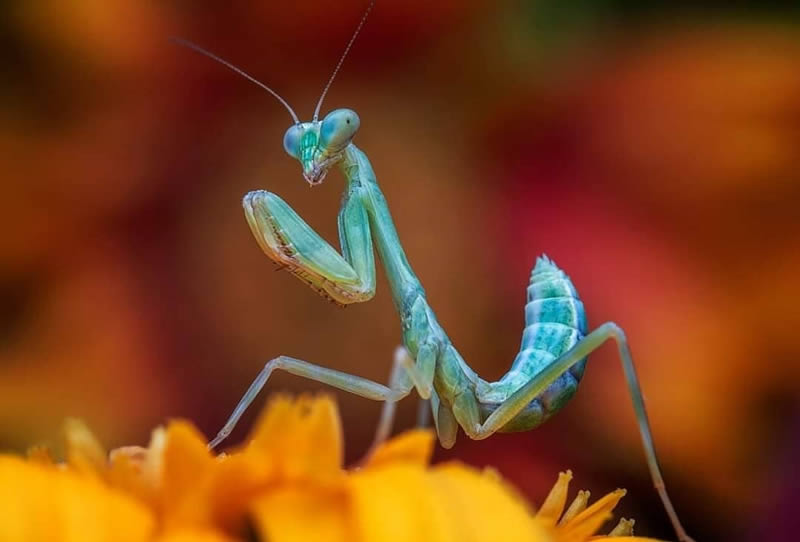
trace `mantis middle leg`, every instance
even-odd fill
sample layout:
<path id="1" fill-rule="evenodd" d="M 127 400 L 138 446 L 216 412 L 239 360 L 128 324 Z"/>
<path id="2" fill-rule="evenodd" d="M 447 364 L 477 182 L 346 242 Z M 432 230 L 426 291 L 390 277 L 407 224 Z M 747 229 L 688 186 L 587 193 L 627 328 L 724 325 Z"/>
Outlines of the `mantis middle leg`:
<path id="1" fill-rule="evenodd" d="M 433 377 L 433 367 L 418 369 L 407 355 L 397 357 L 393 374 L 394 387 L 388 387 L 368 379 L 324 367 L 286 356 L 280 356 L 268 362 L 246 391 L 229 418 L 217 435 L 207 446 L 212 449 L 221 443 L 232 431 L 240 418 L 262 389 L 275 369 L 280 369 L 295 375 L 326 384 L 338 389 L 372 400 L 386 401 L 387 406 L 408 395 L 413 387 L 417 387 L 420 394 L 430 396 Z M 387 424 L 386 431 L 391 429 L 391 416 L 385 423 L 386 415 L 384 407 L 381 426 Z M 410 379 L 411 385 L 405 385 Z"/>
<path id="2" fill-rule="evenodd" d="M 691 541 L 679 520 L 666 490 L 664 481 L 658 463 L 649 422 L 636 372 L 624 332 L 621 328 L 611 321 L 600 326 L 581 340 L 575 347 L 554 361 L 506 400 L 481 424 L 477 415 L 477 405 L 472 397 L 472 403 L 454 404 L 454 413 L 470 438 L 478 440 L 489 437 L 501 428 L 567 370 L 599 347 L 609 339 L 615 339 L 635 412 L 651 477 L 678 537 L 683 542 Z"/>
<path id="3" fill-rule="evenodd" d="M 416 365 L 405 347 L 400 346 L 395 350 L 394 359 L 389 381 L 389 388 L 398 393 L 401 397 L 405 397 L 412 389 L 416 389 L 422 401 L 430 399 L 433 392 L 433 382 L 437 350 L 432 344 L 424 344 L 418 351 Z M 396 400 L 387 400 L 383 406 L 371 449 L 374 449 L 388 438 L 393 425 L 396 409 Z"/>

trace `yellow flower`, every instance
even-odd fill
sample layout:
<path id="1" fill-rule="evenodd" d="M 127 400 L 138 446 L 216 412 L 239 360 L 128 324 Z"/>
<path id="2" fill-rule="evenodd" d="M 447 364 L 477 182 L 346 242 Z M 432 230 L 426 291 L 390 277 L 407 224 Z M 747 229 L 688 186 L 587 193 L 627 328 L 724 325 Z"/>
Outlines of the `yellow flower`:
<path id="1" fill-rule="evenodd" d="M 214 455 L 207 450 L 206 439 L 189 422 L 175 421 L 154 431 L 148 448 L 124 447 L 107 454 L 84 424 L 73 420 L 66 422 L 66 463 L 56 465 L 42 449 L 33 450 L 26 459 L 0 455 L 0 541 L 98 541 L 221 542 L 241 540 L 298 541 L 407 541 L 460 542 L 498 540 L 536 542 L 580 542 L 591 538 L 625 492 L 619 489 L 587 507 L 588 493 L 582 491 L 564 513 L 570 473 L 563 473 L 538 513 L 493 470 L 480 471 L 457 462 L 429 466 L 434 443 L 431 431 L 410 431 L 382 445 L 359 468 L 343 469 L 343 448 L 339 414 L 330 398 L 279 398 L 272 399 L 245 445 L 227 454 Z M 609 536 L 631 535 L 632 522 L 622 521 Z"/>
<path id="2" fill-rule="evenodd" d="M 559 473 L 558 480 L 536 514 L 536 519 L 543 525 L 549 528 L 558 542 L 581 542 L 590 538 L 594 540 L 613 540 L 624 536 L 626 541 L 641 540 L 653 540 L 636 537 L 632 537 L 634 521 L 622 518 L 608 536 L 592 536 L 607 520 L 611 518 L 613 509 L 626 493 L 625 489 L 618 489 L 606 495 L 587 508 L 590 493 L 584 490 L 580 491 L 565 512 L 568 487 L 572 477 L 572 471 Z"/>

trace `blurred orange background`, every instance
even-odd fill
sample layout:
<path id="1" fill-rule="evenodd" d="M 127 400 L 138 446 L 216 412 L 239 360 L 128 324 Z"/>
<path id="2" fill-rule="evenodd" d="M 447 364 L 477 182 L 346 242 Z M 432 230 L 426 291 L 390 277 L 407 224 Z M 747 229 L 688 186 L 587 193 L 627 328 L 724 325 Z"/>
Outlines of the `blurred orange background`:
<path id="1" fill-rule="evenodd" d="M 501 376 L 519 347 L 527 276 L 536 255 L 546 253 L 571 275 L 588 308 L 590 327 L 611 319 L 626 329 L 637 362 L 666 479 L 688 530 L 699 539 L 788 540 L 797 532 L 800 438 L 800 281 L 800 16 L 776 3 L 722 10 L 707 2 L 681 8 L 667 2 L 443 1 L 378 2 L 322 108 L 352 107 L 363 120 L 356 142 L 369 156 L 389 202 L 402 242 L 444 327 L 469 363 L 487 379 Z M 82 416 L 109 446 L 145 442 L 151 428 L 171 417 L 189 417 L 212 436 L 265 362 L 282 353 L 384 382 L 401 331 L 383 276 L 375 300 L 341 311 L 285 273 L 275 273 L 248 231 L 239 200 L 250 189 L 268 189 L 281 195 L 327 239 L 335 241 L 341 178 L 334 172 L 320 188 L 310 189 L 280 143 L 292 120 L 274 99 L 219 65 L 167 41 L 172 34 L 200 43 L 272 86 L 306 119 L 366 5 L 366 1 L 262 3 L 93 1 L 69 4 L 47 0 L 8 3 L 0 20 L 4 78 L 0 83 L 0 159 L 5 189 L 0 214 L 0 447 L 21 451 L 33 443 L 55 443 L 64 416 Z M 562 413 L 537 431 L 471 442 L 462 435 L 455 449 L 437 456 L 496 466 L 531 498 L 540 501 L 559 469 L 573 468 L 578 481 L 598 494 L 622 485 L 630 490 L 620 511 L 637 519 L 637 533 L 669 539 L 673 535 L 649 479 L 629 398 L 613 348 L 606 345 L 590 362 L 580 392 Z M 368 444 L 381 405 L 338 393 L 351 459 L 358 458 Z M 278 373 L 267 390 L 319 390 L 319 385 Z M 402 403 L 397 428 L 413 426 L 415 400 Z M 257 408 L 242 421 L 233 438 L 241 439 Z"/>

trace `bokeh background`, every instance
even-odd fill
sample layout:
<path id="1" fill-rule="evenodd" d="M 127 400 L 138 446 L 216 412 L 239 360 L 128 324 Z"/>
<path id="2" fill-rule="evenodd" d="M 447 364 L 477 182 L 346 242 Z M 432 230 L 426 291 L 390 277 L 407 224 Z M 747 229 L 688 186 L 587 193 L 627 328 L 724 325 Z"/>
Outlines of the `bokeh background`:
<path id="1" fill-rule="evenodd" d="M 628 330 L 668 484 L 687 529 L 700 540 L 791 540 L 797 534 L 800 478 L 800 362 L 800 34 L 798 9 L 777 3 L 578 1 L 379 1 L 322 108 L 347 107 L 358 110 L 363 125 L 355 141 L 369 155 L 391 207 L 404 245 L 444 326 L 469 363 L 488 379 L 502 375 L 519 347 L 527 276 L 536 255 L 546 252 L 573 277 L 594 325 L 612 319 Z M 167 42 L 172 34 L 196 41 L 234 62 L 283 94 L 304 119 L 308 115 L 367 2 L 243 2 L 7 1 L 0 9 L 0 169 L 3 181 L 0 211 L 0 448 L 20 451 L 34 443 L 56 443 L 64 416 L 84 417 L 108 446 L 146 442 L 150 429 L 170 417 L 188 417 L 212 436 L 267 359 L 286 354 L 384 381 L 400 330 L 383 276 L 374 301 L 342 310 L 324 301 L 287 273 L 276 273 L 250 236 L 239 200 L 251 188 L 277 191 L 332 242 L 342 184 L 337 172 L 311 190 L 280 144 L 291 119 L 273 98 L 212 61 Z M 673 535 L 650 483 L 629 399 L 612 346 L 593 355 L 579 393 L 561 414 L 536 431 L 471 442 L 462 435 L 454 450 L 436 456 L 496 466 L 532 499 L 541 500 L 560 469 L 573 468 L 577 483 L 599 495 L 618 486 L 630 489 L 620 511 L 637 519 L 637 532 L 669 539 Z M 339 393 L 350 459 L 358 458 L 369 442 L 380 405 Z M 314 384 L 279 373 L 268 391 L 320 389 Z M 415 400 L 402 404 L 398 427 L 413 426 Z M 233 439 L 242 439 L 254 412 L 242 421 Z"/>

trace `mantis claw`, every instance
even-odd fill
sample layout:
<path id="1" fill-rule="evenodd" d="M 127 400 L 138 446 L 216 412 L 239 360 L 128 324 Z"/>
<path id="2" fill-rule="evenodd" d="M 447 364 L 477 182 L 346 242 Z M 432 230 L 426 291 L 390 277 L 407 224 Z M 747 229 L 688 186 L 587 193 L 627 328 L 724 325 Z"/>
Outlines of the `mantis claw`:
<path id="1" fill-rule="evenodd" d="M 374 259 L 366 214 L 358 198 L 352 198 L 350 206 L 343 209 L 340 219 L 340 234 L 345 257 L 341 255 L 314 231 L 292 208 L 278 196 L 268 191 L 259 190 L 250 192 L 243 198 L 243 207 L 248 224 L 259 245 L 267 256 L 281 268 L 285 268 L 324 297 L 340 305 L 369 300 L 374 295 L 375 283 Z"/>

